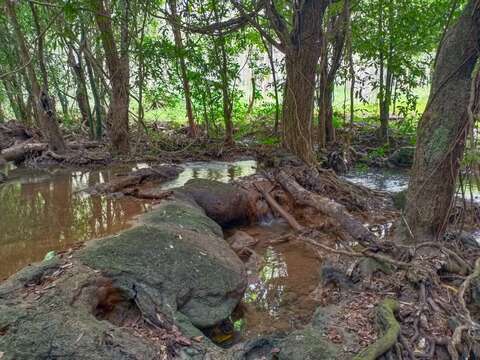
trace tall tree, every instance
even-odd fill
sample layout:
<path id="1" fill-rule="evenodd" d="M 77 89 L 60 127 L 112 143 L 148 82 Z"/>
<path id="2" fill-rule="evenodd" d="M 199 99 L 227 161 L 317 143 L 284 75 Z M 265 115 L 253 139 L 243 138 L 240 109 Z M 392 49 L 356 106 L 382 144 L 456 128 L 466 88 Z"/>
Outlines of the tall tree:
<path id="1" fill-rule="evenodd" d="M 189 135 L 196 138 L 197 132 L 197 128 L 194 116 L 192 101 L 191 96 L 190 83 L 186 61 L 185 52 L 185 47 L 184 47 L 182 34 L 180 26 L 180 16 L 178 13 L 176 0 L 168 0 L 168 2 L 171 14 L 171 20 L 170 22 L 172 27 L 177 55 L 180 74 L 182 81 L 186 110 L 189 126 Z"/>
<path id="2" fill-rule="evenodd" d="M 48 93 L 48 88 L 42 88 L 37 77 L 36 70 L 30 54 L 28 50 L 26 40 L 17 17 L 16 4 L 10 0 L 6 0 L 5 5 L 6 11 L 13 29 L 22 65 L 26 70 L 28 81 L 31 88 L 36 111 L 37 120 L 44 136 L 47 140 L 51 149 L 61 154 L 66 151 L 66 146 L 59 128 L 55 110 L 53 102 Z M 44 87 L 48 86 L 48 77 L 42 72 Z M 43 32 L 37 35 L 43 37 Z"/>
<path id="3" fill-rule="evenodd" d="M 473 118 L 473 112 L 478 112 L 479 82 L 476 68 L 479 57 L 480 39 L 480 8 L 477 0 L 470 0 L 456 24 L 448 31 L 440 47 L 434 71 L 428 104 L 419 124 L 415 157 L 408 191 L 406 209 L 406 233 L 413 236 L 416 242 L 436 240 L 443 235 L 453 203 L 460 163 L 465 146 L 466 137 Z"/>
<path id="4" fill-rule="evenodd" d="M 255 17 L 248 14 L 244 6 L 240 5 L 236 0 L 231 0 L 232 3 L 249 22 L 272 44 L 285 54 L 286 80 L 284 90 L 283 114 L 282 118 L 283 130 L 283 146 L 307 163 L 314 164 L 316 161 L 313 149 L 312 136 L 312 118 L 314 102 L 316 68 L 321 54 L 322 44 L 322 27 L 324 15 L 327 7 L 331 4 L 331 0 L 314 0 L 294 1 L 292 4 L 283 2 L 279 8 L 274 0 L 269 0 L 262 2 L 269 25 L 275 32 L 276 40 Z"/>
<path id="5" fill-rule="evenodd" d="M 333 124 L 333 96 L 336 74 L 341 65 L 349 23 L 350 13 L 350 0 L 344 0 L 343 5 L 341 10 L 334 9 L 331 17 L 328 22 L 327 28 L 322 40 L 322 52 L 319 70 L 319 89 L 318 104 L 319 112 L 318 131 L 319 145 L 322 149 L 329 142 L 335 141 L 335 130 Z"/>
<path id="6" fill-rule="evenodd" d="M 95 14 L 95 18 L 101 38 L 111 85 L 111 96 L 107 119 L 107 124 L 113 148 L 117 152 L 121 154 L 127 154 L 129 151 L 129 78 L 130 69 L 128 47 L 129 49 L 129 28 L 128 24 L 129 16 L 129 0 L 121 0 L 117 3 L 120 9 L 120 45 L 118 49 L 112 22 L 112 10 L 108 8 L 105 0 L 89 0 L 91 7 Z"/>

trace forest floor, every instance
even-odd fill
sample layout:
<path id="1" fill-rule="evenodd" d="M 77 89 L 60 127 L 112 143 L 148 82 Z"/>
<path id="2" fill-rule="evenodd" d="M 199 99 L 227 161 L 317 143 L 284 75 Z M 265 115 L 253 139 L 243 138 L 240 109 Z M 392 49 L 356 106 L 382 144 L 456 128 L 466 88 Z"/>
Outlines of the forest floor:
<path id="1" fill-rule="evenodd" d="M 306 168 L 294 158 L 279 152 L 275 146 L 254 144 L 226 147 L 220 142 L 192 141 L 174 131 L 155 140 L 139 141 L 134 146 L 142 156 L 114 159 L 105 145 L 74 137 L 69 139 L 74 151 L 67 155 L 58 155 L 40 147 L 24 145 L 40 144 L 35 133 L 10 124 L 0 141 L 7 154 L 19 155 L 15 147 L 27 150 L 15 161 L 24 161 L 31 166 L 104 166 L 113 162 L 149 161 L 156 164 L 200 160 L 229 160 L 255 157 L 259 164 L 257 174 L 239 180 L 227 191 L 215 191 L 215 182 L 195 182 L 187 193 L 214 220 L 223 227 L 229 244 L 245 264 L 247 293 L 228 321 L 202 329 L 203 333 L 164 321 L 161 315 L 151 313 L 143 302 L 136 302 L 138 312 L 127 312 L 135 318 L 121 321 L 122 334 L 116 333 L 104 345 L 125 347 L 129 342 L 129 330 L 135 338 L 141 337 L 145 347 L 166 359 L 182 354 L 188 358 L 243 359 L 397 359 L 455 359 L 479 356 L 480 276 L 480 248 L 476 239 L 466 231 L 454 231 L 461 215 L 465 215 L 464 229 L 475 229 L 480 221 L 479 208 L 460 209 L 452 215 L 449 236 L 436 243 L 401 242 L 394 236 L 402 218 L 391 194 L 364 188 L 337 177 L 332 170 Z M 23 307 L 47 306 L 55 291 L 68 292 L 78 280 L 98 294 L 105 286 L 105 280 L 97 281 L 99 266 L 97 254 L 85 262 L 83 255 L 89 251 L 80 246 L 74 250 L 58 253 L 55 266 L 41 265 L 29 277 L 14 277 L 14 284 L 20 278 L 21 288 L 9 282 L 0 289 L 0 357 L 9 358 L 9 329 L 29 332 L 28 326 L 37 326 L 34 320 L 29 323 L 3 307 L 14 299 Z M 356 162 L 371 166 L 408 168 L 412 158 L 410 139 L 396 138 L 387 150 L 375 142 L 372 132 L 362 132 L 355 143 L 341 142 L 331 146 L 320 159 L 324 165 L 341 172 Z M 161 188 L 159 184 L 178 175 L 177 167 L 154 167 L 121 176 L 91 191 L 111 194 L 147 198 L 162 206 L 165 202 L 183 200 L 183 196 Z M 80 320 L 76 314 L 74 325 L 84 327 L 76 340 L 60 335 L 58 342 L 66 351 L 78 344 L 92 352 L 88 328 L 99 326 L 95 322 Z M 129 280 L 106 268 L 101 273 L 107 276 L 107 283 L 123 291 Z M 118 316 L 115 307 L 124 301 L 115 300 L 113 304 L 95 303 L 96 311 L 101 304 L 101 318 Z M 62 310 L 54 320 L 71 319 L 70 305 L 54 302 Z M 279 230 L 272 226 L 259 229 L 257 223 L 273 219 L 281 219 Z M 286 260 L 289 276 L 281 276 L 282 266 L 277 259 L 271 259 L 276 252 Z M 88 297 L 80 300 L 81 307 L 92 306 Z M 192 322 L 203 323 L 185 309 Z M 285 291 L 283 299 L 271 294 L 273 285 L 273 293 Z M 206 336 L 221 346 L 217 348 L 201 336 Z M 340 140 L 350 137 L 348 133 L 339 133 Z M 266 280 L 266 271 L 278 276 Z M 19 144 L 11 143 L 12 131 Z M 236 332 L 243 332 L 243 338 L 236 338 Z M 52 344 L 46 351 L 58 351 Z M 77 278 L 82 270 L 87 278 Z M 267 314 L 277 311 L 274 319 Z"/>

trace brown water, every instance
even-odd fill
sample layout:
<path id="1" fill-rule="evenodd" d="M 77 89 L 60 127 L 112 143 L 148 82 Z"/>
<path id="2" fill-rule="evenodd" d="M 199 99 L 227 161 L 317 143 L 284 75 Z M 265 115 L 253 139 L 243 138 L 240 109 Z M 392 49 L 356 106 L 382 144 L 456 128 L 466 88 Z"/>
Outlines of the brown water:
<path id="1" fill-rule="evenodd" d="M 42 260 L 47 252 L 67 249 L 77 243 L 116 233 L 131 226 L 134 221 L 135 216 L 148 210 L 150 206 L 148 202 L 127 198 L 116 198 L 86 195 L 82 190 L 90 186 L 108 181 L 116 171 L 133 170 L 141 165 L 96 171 L 68 171 L 64 170 L 50 171 L 10 167 L 2 170 L 8 174 L 9 182 L 0 186 L 0 280 L 9 276 L 30 263 Z"/>
<path id="2" fill-rule="evenodd" d="M 308 323 L 318 305 L 313 293 L 320 283 L 320 259 L 301 243 L 294 241 L 276 245 L 268 245 L 269 241 L 288 231 L 289 227 L 285 223 L 276 221 L 268 224 L 253 225 L 239 229 L 260 240 L 259 244 L 254 249 L 262 259 L 263 264 L 258 272 L 249 270 L 248 285 L 243 301 L 243 317 L 235 322 L 236 330 L 241 330 L 243 338 L 249 338 L 256 335 L 277 332 L 290 331 Z"/>
<path id="3" fill-rule="evenodd" d="M 84 190 L 97 184 L 107 182 L 118 172 L 124 173 L 149 166 L 140 162 L 136 165 L 111 167 L 96 171 L 75 171 L 58 169 L 49 171 L 17 168 L 12 165 L 0 167 L 0 171 L 8 175 L 8 182 L 0 186 L 0 281 L 4 279 L 30 263 L 42 260 L 47 252 L 66 250 L 75 244 L 117 233 L 132 226 L 136 216 L 149 210 L 152 206 L 149 202 L 127 197 L 118 198 L 87 194 Z M 177 179 L 164 184 L 165 188 L 179 187 L 190 179 L 203 178 L 227 182 L 255 173 L 257 162 L 250 160 L 231 162 L 200 162 L 183 164 L 184 170 Z"/>

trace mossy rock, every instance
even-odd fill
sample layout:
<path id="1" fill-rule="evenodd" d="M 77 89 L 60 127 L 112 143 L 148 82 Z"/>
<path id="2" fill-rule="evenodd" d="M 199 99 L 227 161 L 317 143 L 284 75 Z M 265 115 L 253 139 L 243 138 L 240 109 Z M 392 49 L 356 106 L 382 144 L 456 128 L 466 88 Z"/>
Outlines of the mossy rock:
<path id="1" fill-rule="evenodd" d="M 245 222 L 248 216 L 248 202 L 247 193 L 243 190 L 233 185 L 216 181 L 204 179 L 194 179 L 188 181 L 183 187 L 176 190 L 191 198 L 205 211 L 206 215 L 222 226 L 228 226 L 234 224 Z"/>
<path id="2" fill-rule="evenodd" d="M 202 328 L 212 326 L 229 316 L 240 300 L 246 287 L 246 277 L 243 263 L 220 236 L 222 230 L 198 209 L 180 202 L 167 202 L 157 210 L 147 216 L 144 224 L 119 235 L 97 241 L 83 250 L 77 255 L 84 264 L 105 274 L 114 279 L 125 289 L 136 289 L 140 301 L 145 301 L 146 308 L 159 308 L 173 317 L 177 311 L 183 314 L 196 326 Z"/>

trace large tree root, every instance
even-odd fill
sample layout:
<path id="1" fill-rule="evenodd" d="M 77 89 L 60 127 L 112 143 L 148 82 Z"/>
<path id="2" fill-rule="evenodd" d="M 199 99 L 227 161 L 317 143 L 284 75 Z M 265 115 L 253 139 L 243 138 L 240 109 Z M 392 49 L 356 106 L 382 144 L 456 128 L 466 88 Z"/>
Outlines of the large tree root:
<path id="1" fill-rule="evenodd" d="M 290 193 L 298 204 L 311 207 L 332 218 L 339 223 L 340 227 L 356 240 L 362 243 L 370 243 L 375 240 L 375 236 L 369 230 L 364 227 L 362 223 L 353 217 L 344 206 L 326 197 L 311 192 L 302 187 L 297 181 L 281 170 L 276 177 L 277 180 L 288 193 Z"/>
<path id="2" fill-rule="evenodd" d="M 400 331 L 400 325 L 396 319 L 394 313 L 398 310 L 399 306 L 396 300 L 390 299 L 386 299 L 376 307 L 376 319 L 379 326 L 384 333 L 377 341 L 358 354 L 353 360 L 374 360 L 388 351 L 396 344 Z"/>

